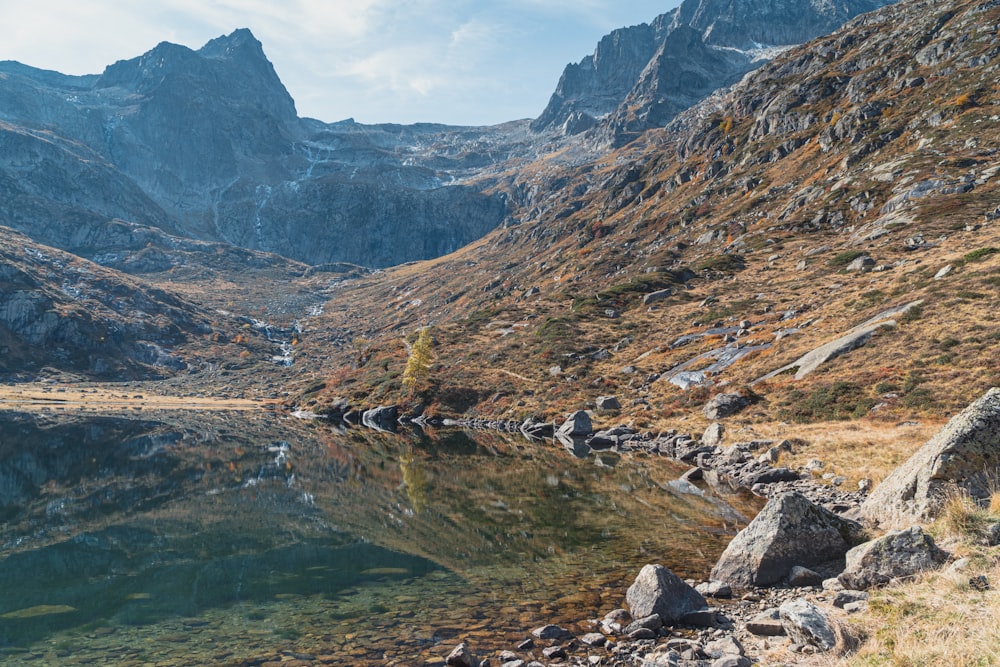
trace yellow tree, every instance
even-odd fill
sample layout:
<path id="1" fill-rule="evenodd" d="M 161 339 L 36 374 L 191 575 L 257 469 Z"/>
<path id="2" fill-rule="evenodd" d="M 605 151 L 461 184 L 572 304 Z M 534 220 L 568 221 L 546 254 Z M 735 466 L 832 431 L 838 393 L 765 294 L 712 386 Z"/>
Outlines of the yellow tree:
<path id="1" fill-rule="evenodd" d="M 427 380 L 433 359 L 431 334 L 430 327 L 425 327 L 420 330 L 418 337 L 411 347 L 407 365 L 402 377 L 402 386 L 412 395 L 419 386 Z"/>

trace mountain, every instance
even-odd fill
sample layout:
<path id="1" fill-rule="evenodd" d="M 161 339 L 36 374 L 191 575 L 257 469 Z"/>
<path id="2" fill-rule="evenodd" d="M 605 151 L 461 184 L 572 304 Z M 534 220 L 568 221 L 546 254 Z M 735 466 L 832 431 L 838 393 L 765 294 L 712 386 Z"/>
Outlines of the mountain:
<path id="1" fill-rule="evenodd" d="M 450 256 L 345 284 L 325 312 L 326 326 L 342 326 L 360 337 L 351 352 L 331 359 L 340 369 L 328 395 L 361 402 L 410 402 L 391 378 L 406 362 L 400 333 L 431 325 L 439 359 L 421 401 L 432 409 L 518 419 L 533 415 L 555 418 L 592 404 L 597 396 L 618 394 L 624 407 L 616 419 L 662 428 L 685 428 L 670 421 L 720 391 L 739 390 L 754 396 L 753 420 L 820 421 L 868 414 L 893 423 L 949 413 L 1000 381 L 995 365 L 1000 341 L 983 319 L 1000 306 L 997 287 L 1000 276 L 1000 171 L 996 165 L 1000 125 L 995 76 L 1000 64 L 1000 5 L 991 0 L 924 0 L 900 3 L 856 18 L 833 34 L 793 48 L 638 140 L 593 162 L 577 165 L 532 164 L 496 186 L 510 196 L 512 224 Z"/>
<path id="2" fill-rule="evenodd" d="M 101 75 L 71 77 L 10 62 L 0 63 L 0 190 L 3 196 L 2 222 L 44 242 L 61 246 L 67 230 L 86 235 L 82 230 L 117 219 L 207 241 L 222 241 L 257 250 L 273 251 L 314 264 L 345 261 L 377 267 L 441 255 L 474 240 L 501 223 L 506 214 L 505 202 L 459 182 L 469 174 L 495 162 L 517 147 L 524 123 L 494 128 L 455 128 L 437 125 L 399 126 L 361 126 L 350 121 L 328 124 L 298 117 L 292 101 L 253 34 L 241 29 L 195 50 L 164 42 L 142 56 L 110 65 Z"/>
<path id="3" fill-rule="evenodd" d="M 853 0 L 835 3 L 822 0 L 803 2 L 764 0 L 686 0 L 680 6 L 648 23 L 616 30 L 602 39 L 593 54 L 566 68 L 544 112 L 530 124 L 535 132 L 560 126 L 564 133 L 575 134 L 601 126 L 601 134 L 617 146 L 626 143 L 647 129 L 662 126 L 679 113 L 717 89 L 728 86 L 781 51 L 837 29 L 848 19 L 886 4 L 885 0 Z"/>

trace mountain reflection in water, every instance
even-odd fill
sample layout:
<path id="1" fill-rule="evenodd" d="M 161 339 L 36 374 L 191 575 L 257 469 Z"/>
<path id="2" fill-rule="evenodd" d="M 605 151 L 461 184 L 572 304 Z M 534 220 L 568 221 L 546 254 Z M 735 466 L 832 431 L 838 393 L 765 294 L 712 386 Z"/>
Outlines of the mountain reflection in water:
<path id="1" fill-rule="evenodd" d="M 164 414 L 144 419 L 34 415 L 0 412 L 0 664 L 87 664 L 91 662 L 238 665 L 290 655 L 326 656 L 356 664 L 417 661 L 447 653 L 459 637 L 471 637 L 480 652 L 505 648 L 535 625 L 558 621 L 570 627 L 621 605 L 625 585 L 645 562 L 662 562 L 683 576 L 703 577 L 733 531 L 757 506 L 740 496 L 719 497 L 671 483 L 684 470 L 654 457 L 576 459 L 557 445 L 529 442 L 491 434 L 453 432 L 396 436 L 281 418 L 264 413 Z"/>

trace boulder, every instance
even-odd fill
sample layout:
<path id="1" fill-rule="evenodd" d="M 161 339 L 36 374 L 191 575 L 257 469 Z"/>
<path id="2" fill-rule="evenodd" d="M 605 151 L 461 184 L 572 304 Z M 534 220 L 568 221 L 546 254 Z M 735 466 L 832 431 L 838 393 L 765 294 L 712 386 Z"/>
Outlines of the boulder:
<path id="1" fill-rule="evenodd" d="M 793 566 L 815 565 L 840 558 L 858 541 L 861 531 L 860 525 L 852 521 L 842 518 L 815 504 L 798 492 L 788 492 L 770 498 L 756 518 L 734 537 L 711 572 L 711 579 L 724 581 L 736 586 L 765 586 L 785 580 Z"/>
<path id="2" fill-rule="evenodd" d="M 614 396 L 601 396 L 596 399 L 596 407 L 598 411 L 605 412 L 613 412 L 621 409 L 621 405 L 619 399 Z"/>
<path id="3" fill-rule="evenodd" d="M 874 259 L 867 255 L 861 255 L 850 262 L 846 267 L 847 271 L 869 272 L 875 267 L 876 263 Z"/>
<path id="4" fill-rule="evenodd" d="M 886 584 L 894 579 L 910 576 L 925 570 L 937 568 L 948 559 L 948 554 L 937 547 L 933 539 L 917 526 L 905 530 L 890 532 L 883 536 L 855 547 L 847 553 L 845 571 L 837 578 L 847 589 L 862 590 Z"/>
<path id="5" fill-rule="evenodd" d="M 708 607 L 704 597 L 668 569 L 660 565 L 649 564 L 643 567 L 633 584 L 627 589 L 626 600 L 633 618 L 643 618 L 657 613 L 664 623 L 675 623 L 685 614 Z"/>
<path id="6" fill-rule="evenodd" d="M 714 420 L 732 416 L 749 405 L 749 400 L 738 394 L 719 394 L 712 398 L 703 408 L 703 412 L 708 419 Z"/>
<path id="7" fill-rule="evenodd" d="M 975 500 L 987 500 L 991 494 L 990 476 L 1000 470 L 1000 389 L 993 388 L 950 420 L 947 425 L 909 459 L 873 490 L 861 506 L 861 515 L 885 528 L 900 528 L 934 518 L 939 510 L 947 488 L 956 486 Z"/>
<path id="8" fill-rule="evenodd" d="M 818 606 L 800 598 L 782 604 L 779 610 L 780 618 L 785 632 L 793 642 L 815 646 L 823 651 L 828 651 L 836 646 L 836 634 L 833 624 L 830 619 Z"/>
<path id="9" fill-rule="evenodd" d="M 725 429 L 721 423 L 717 422 L 712 422 L 706 429 L 702 436 L 701 441 L 705 446 L 720 446 L 723 440 Z"/>
<path id="10" fill-rule="evenodd" d="M 557 431 L 557 435 L 573 437 L 573 436 L 584 437 L 590 435 L 593 431 L 592 422 L 590 416 L 586 411 L 580 410 L 569 415 L 566 421 Z"/>
<path id="11" fill-rule="evenodd" d="M 375 408 L 367 410 L 362 414 L 362 424 L 367 427 L 376 430 L 390 432 L 396 432 L 398 421 L 398 408 L 395 406 L 380 406 Z"/>
<path id="12" fill-rule="evenodd" d="M 473 655 L 467 642 L 462 642 L 452 650 L 446 659 L 446 664 L 450 667 L 477 667 L 479 663 Z"/>

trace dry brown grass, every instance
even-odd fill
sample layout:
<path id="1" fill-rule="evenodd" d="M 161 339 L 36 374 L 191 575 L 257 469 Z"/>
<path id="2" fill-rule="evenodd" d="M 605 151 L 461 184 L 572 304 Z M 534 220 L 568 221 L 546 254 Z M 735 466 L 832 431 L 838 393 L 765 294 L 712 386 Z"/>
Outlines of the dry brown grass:
<path id="1" fill-rule="evenodd" d="M 982 667 L 1000 664 L 1000 597 L 995 588 L 1000 581 L 1000 563 L 994 549 L 992 553 L 982 551 L 972 557 L 968 568 L 958 571 L 947 569 L 920 577 L 916 581 L 876 592 L 870 600 L 870 612 L 856 622 L 870 638 L 845 664 L 857 667 L 883 665 L 917 666 Z M 969 584 L 970 577 L 986 576 L 993 588 L 985 591 L 974 590 Z"/>
<path id="2" fill-rule="evenodd" d="M 848 478 L 844 488 L 855 488 L 860 479 L 866 478 L 879 482 L 900 464 L 906 460 L 941 428 L 942 421 L 922 422 L 918 424 L 895 425 L 863 419 L 849 422 L 830 422 L 807 424 L 764 423 L 751 426 L 749 432 L 763 438 L 778 440 L 788 439 L 794 442 L 793 451 L 781 453 L 778 465 L 796 468 L 804 465 L 811 459 L 822 460 L 826 465 L 820 473 L 831 472 Z M 744 438 L 738 432 L 728 436 L 728 442 Z"/>

